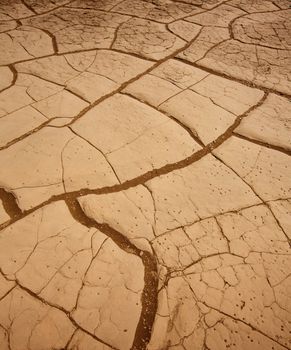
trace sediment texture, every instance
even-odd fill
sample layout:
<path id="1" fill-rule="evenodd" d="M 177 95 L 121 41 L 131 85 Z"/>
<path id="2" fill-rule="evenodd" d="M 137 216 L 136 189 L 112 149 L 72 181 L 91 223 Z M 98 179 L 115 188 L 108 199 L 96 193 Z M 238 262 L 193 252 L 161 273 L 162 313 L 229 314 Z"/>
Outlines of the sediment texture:
<path id="1" fill-rule="evenodd" d="M 60 0 L 56 1 L 2 0 L 0 7 L 0 350 L 245 350 L 291 350 L 291 137 L 291 40 L 291 12 L 289 0 L 133 0 Z"/>

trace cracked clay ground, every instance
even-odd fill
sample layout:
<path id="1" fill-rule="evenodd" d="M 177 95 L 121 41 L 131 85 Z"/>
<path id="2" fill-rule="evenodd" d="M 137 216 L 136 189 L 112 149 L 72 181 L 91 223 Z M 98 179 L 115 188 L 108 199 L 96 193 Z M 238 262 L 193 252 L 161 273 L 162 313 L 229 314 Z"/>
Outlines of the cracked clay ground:
<path id="1" fill-rule="evenodd" d="M 0 350 L 291 350 L 291 25 L 291 0 L 0 0 Z"/>

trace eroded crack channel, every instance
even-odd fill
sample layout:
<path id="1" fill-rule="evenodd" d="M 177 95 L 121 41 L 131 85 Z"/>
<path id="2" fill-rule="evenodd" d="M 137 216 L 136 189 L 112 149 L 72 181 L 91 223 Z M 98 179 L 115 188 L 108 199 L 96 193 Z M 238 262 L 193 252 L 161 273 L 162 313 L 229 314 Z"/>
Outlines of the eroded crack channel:
<path id="1" fill-rule="evenodd" d="M 66 202 L 71 214 L 76 221 L 89 228 L 93 227 L 97 229 L 113 240 L 117 244 L 119 248 L 128 253 L 136 255 L 141 259 L 144 266 L 144 287 L 141 298 L 142 308 L 140 318 L 136 330 L 134 339 L 131 350 L 145 350 L 150 339 L 156 313 L 157 309 L 158 289 L 158 279 L 157 262 L 153 255 L 146 251 L 140 250 L 134 245 L 124 236 L 119 232 L 108 225 L 99 223 L 85 215 L 79 203 L 76 199 L 67 198 Z"/>
<path id="2" fill-rule="evenodd" d="M 4 209 L 8 215 L 9 215 L 12 220 L 17 218 L 22 215 L 22 212 L 17 203 L 17 201 L 13 194 L 3 188 L 0 188 L 0 199 L 2 202 Z M 0 228 L 1 230 L 1 225 Z"/>

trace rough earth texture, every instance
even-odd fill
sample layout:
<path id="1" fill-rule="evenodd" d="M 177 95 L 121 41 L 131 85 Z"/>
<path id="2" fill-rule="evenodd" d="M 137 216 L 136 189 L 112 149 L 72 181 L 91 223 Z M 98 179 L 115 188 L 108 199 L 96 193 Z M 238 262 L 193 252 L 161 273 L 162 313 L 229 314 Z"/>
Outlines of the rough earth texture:
<path id="1" fill-rule="evenodd" d="M 0 0 L 0 350 L 291 350 L 291 26 L 290 0 L 24 0 Z"/>

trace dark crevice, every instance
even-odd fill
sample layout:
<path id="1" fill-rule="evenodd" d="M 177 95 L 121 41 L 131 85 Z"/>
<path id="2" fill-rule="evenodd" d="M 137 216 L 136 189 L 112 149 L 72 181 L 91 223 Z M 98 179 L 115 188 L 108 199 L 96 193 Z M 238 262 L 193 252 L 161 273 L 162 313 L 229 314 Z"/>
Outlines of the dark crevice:
<path id="1" fill-rule="evenodd" d="M 37 10 L 31 9 L 31 10 L 33 13 L 33 15 L 27 16 L 22 17 L 17 19 L 17 21 L 23 20 L 24 19 L 28 19 L 42 16 L 43 15 L 54 12 L 55 11 L 60 8 L 63 8 L 71 3 L 75 1 L 76 0 L 71 0 L 66 3 L 59 6 L 57 6 L 52 9 L 46 11 L 40 12 L 35 11 Z M 28 8 L 27 4 L 22 0 L 21 0 L 24 5 Z M 13 21 L 15 19 L 12 19 L 9 21 Z"/>
<path id="2" fill-rule="evenodd" d="M 205 147 L 204 143 L 203 143 L 197 135 L 193 132 L 191 128 L 184 124 L 178 119 L 162 109 L 159 109 L 159 108 L 152 105 L 146 101 L 142 100 L 140 100 L 136 97 L 130 93 L 121 91 L 123 92 L 120 93 L 134 99 L 140 103 L 142 103 L 154 109 L 167 117 L 172 120 L 185 130 L 195 142 L 199 144 L 201 147 Z M 183 92 L 185 90 L 181 90 L 178 94 Z M 161 106 L 165 101 L 160 104 Z M 169 99 L 173 97 L 172 95 Z"/>
<path id="3" fill-rule="evenodd" d="M 90 101 L 88 100 L 84 97 L 80 95 L 76 92 L 70 89 L 66 88 L 64 88 L 64 91 L 66 91 L 75 96 L 79 99 L 80 99 L 90 105 Z"/>
<path id="4" fill-rule="evenodd" d="M 123 25 L 127 23 L 131 18 L 130 19 L 126 21 L 119 24 L 115 30 L 113 39 L 112 40 L 110 47 L 110 49 L 112 49 L 114 45 L 117 38 L 118 32 L 119 30 L 122 26 Z"/>
<path id="5" fill-rule="evenodd" d="M 8 297 L 8 294 L 12 292 L 12 290 L 16 288 L 16 285 L 15 285 L 12 287 L 6 292 L 2 295 L 1 294 L 0 301 L 2 301 L 7 295 Z M 1 323 L 0 326 L 1 328 Z"/>
<path id="6" fill-rule="evenodd" d="M 40 296 L 36 294 L 26 287 L 24 286 L 16 279 L 16 283 L 17 287 L 39 301 L 43 304 L 56 309 L 64 313 L 68 318 L 75 328 L 82 330 L 85 333 L 93 338 L 97 341 L 113 349 L 114 350 L 118 350 L 118 349 L 105 342 L 101 339 L 96 336 L 85 329 L 77 323 L 67 310 L 60 306 L 56 305 L 53 304 L 47 301 Z"/>
<path id="7" fill-rule="evenodd" d="M 176 22 L 176 20 L 170 23 L 167 23 L 165 26 L 166 30 L 173 35 L 174 35 L 180 39 L 184 41 L 186 41 L 185 38 L 184 38 L 178 34 L 174 32 L 174 31 L 170 29 L 169 24 L 172 24 Z"/>
<path id="8" fill-rule="evenodd" d="M 266 93 L 272 93 L 281 96 L 288 98 L 286 99 L 291 99 L 291 95 L 278 91 L 274 89 L 267 88 L 263 86 L 259 85 L 256 84 L 251 81 L 241 79 L 230 75 L 230 76 L 210 68 L 203 66 L 196 62 L 196 63 L 191 62 L 179 57 L 175 57 L 175 59 L 182 62 L 186 64 L 202 70 L 214 75 L 217 76 L 224 78 L 228 80 L 237 82 L 243 85 L 251 87 L 260 90 L 264 91 Z"/>
<path id="9" fill-rule="evenodd" d="M 269 202 L 265 202 L 266 207 L 267 206 L 271 213 L 274 219 L 281 230 L 284 234 L 288 243 L 290 248 L 291 248 L 291 240 L 289 236 L 285 231 L 279 220 L 277 218 Z"/>
<path id="10" fill-rule="evenodd" d="M 234 23 L 238 20 L 244 17 L 249 15 L 249 13 L 248 13 L 244 10 L 240 8 L 238 9 L 242 11 L 245 13 L 241 15 L 232 19 L 229 23 L 228 25 L 228 29 L 230 37 L 230 38 L 235 40 L 235 36 L 233 31 Z"/>
<path id="11" fill-rule="evenodd" d="M 117 11 L 112 10 L 108 11 L 101 9 L 88 8 L 81 6 L 71 6 L 67 8 L 79 10 L 85 10 L 102 12 L 108 14 L 115 14 L 126 17 L 131 17 L 127 20 L 134 19 L 140 19 L 153 22 L 159 24 L 165 25 L 166 23 L 163 21 L 159 21 L 155 19 L 151 18 L 144 17 L 139 15 L 140 14 L 128 14 Z M 184 38 L 183 40 L 185 41 Z M 172 23 L 171 21 L 170 23 Z"/>
<path id="12" fill-rule="evenodd" d="M 37 13 L 34 9 L 33 7 L 28 4 L 27 4 L 25 0 L 20 0 L 24 6 L 28 9 L 35 15 L 37 15 Z"/>
<path id="13" fill-rule="evenodd" d="M 21 22 L 21 26 L 24 26 L 32 28 L 36 29 L 43 32 L 48 35 L 51 39 L 52 41 L 52 45 L 54 53 L 50 55 L 53 56 L 58 54 L 58 46 L 56 38 L 51 32 L 43 28 L 38 27 L 34 26 L 31 24 L 27 24 L 23 25 Z M 34 57 L 31 59 L 28 60 L 35 60 L 44 57 L 48 57 L 46 56 L 41 56 L 39 57 Z M 13 64 L 15 64 L 14 62 Z M 28 53 L 29 55 L 29 52 Z"/>
<path id="14" fill-rule="evenodd" d="M 269 203 L 264 200 L 256 191 L 254 187 L 243 177 L 231 166 L 229 165 L 221 159 L 219 155 L 217 155 L 213 154 L 213 155 L 217 160 L 223 164 L 237 175 L 249 188 L 254 194 L 256 197 L 260 199 L 261 203 L 266 205 L 269 209 L 274 219 L 282 231 L 291 249 L 291 241 L 289 237 L 286 233 L 278 220 L 274 214 Z"/>
<path id="15" fill-rule="evenodd" d="M 158 281 L 157 264 L 156 260 L 149 252 L 140 250 L 134 245 L 124 236 L 119 232 L 105 223 L 98 223 L 94 220 L 86 216 L 79 203 L 76 199 L 67 198 L 66 203 L 71 213 L 75 220 L 89 228 L 93 227 L 97 229 L 113 240 L 119 247 L 119 248 L 128 253 L 136 255 L 142 260 L 144 267 L 144 288 L 141 299 L 142 307 L 141 315 L 137 326 L 133 344 L 130 350 L 145 350 L 150 339 L 157 308 L 158 288 Z"/>
<path id="16" fill-rule="evenodd" d="M 70 129 L 73 134 L 74 134 L 79 138 L 83 140 L 88 144 L 99 152 L 104 158 L 108 165 L 111 169 L 116 178 L 120 185 L 121 183 L 121 182 L 118 175 L 116 171 L 112 165 L 109 161 L 105 154 L 91 142 L 81 135 L 76 132 L 73 128 L 69 126 L 68 128 Z"/>
<path id="17" fill-rule="evenodd" d="M 51 122 L 56 119 L 59 119 L 57 118 L 53 118 L 46 121 L 35 128 L 24 134 L 10 141 L 6 144 L 2 146 L 0 146 L 0 151 L 4 150 L 8 148 L 18 142 L 33 134 L 37 132 L 46 126 Z"/>
<path id="18" fill-rule="evenodd" d="M 236 322 L 240 322 L 249 327 L 254 331 L 258 333 L 267 338 L 273 342 L 286 349 L 286 350 L 290 350 L 291 349 L 276 339 L 271 336 L 270 334 L 266 333 L 255 327 L 250 323 L 231 314 L 223 311 L 215 307 L 211 306 L 205 302 L 202 302 L 205 306 L 218 312 L 225 316 L 230 318 Z M 190 288 L 194 294 L 195 294 L 192 288 L 189 284 L 188 282 L 187 282 Z"/>
<path id="19" fill-rule="evenodd" d="M 12 78 L 11 86 L 13 86 L 16 82 L 18 73 L 14 66 L 11 64 L 9 65 L 8 66 L 11 71 L 13 75 L 13 80 Z"/>
<path id="20" fill-rule="evenodd" d="M 0 93 L 1 93 L 15 85 L 17 79 L 18 73 L 13 64 L 8 64 L 10 65 L 5 66 L 9 68 L 12 73 L 12 80 L 9 86 L 6 87 L 1 90 L 0 89 Z M 5 67 L 4 65 L 3 67 Z"/>
<path id="21" fill-rule="evenodd" d="M 55 54 L 59 53 L 58 52 L 58 46 L 56 38 L 51 32 L 45 29 L 37 27 L 37 29 L 38 29 L 44 32 L 45 33 L 51 38 L 52 42 L 53 49 Z M 32 26 L 30 25 L 29 25 L 30 27 Z"/>
<path id="22" fill-rule="evenodd" d="M 62 350 L 67 350 L 70 345 L 71 342 L 75 335 L 78 330 L 79 329 L 75 329 L 75 331 L 74 331 L 64 347 L 65 348 L 59 349 Z"/>
<path id="23" fill-rule="evenodd" d="M 220 45 L 230 40 L 230 38 L 226 38 L 228 39 L 224 39 L 212 45 L 196 62 L 195 60 L 196 64 L 199 64 L 199 61 L 201 61 L 213 50 Z M 201 67 L 200 69 L 202 69 Z"/>
<path id="24" fill-rule="evenodd" d="M 0 188 L 0 198 L 2 201 L 2 202 L 4 209 L 11 219 L 15 219 L 16 218 L 20 216 L 18 215 L 22 215 L 22 212 L 17 203 L 17 201 L 13 194 L 3 188 Z"/>
<path id="25" fill-rule="evenodd" d="M 251 138 L 234 132 L 233 135 L 236 137 L 247 141 L 261 146 L 264 147 L 272 149 L 276 151 L 278 151 L 287 155 L 291 156 L 291 150 L 286 149 L 282 147 L 274 145 Z"/>

